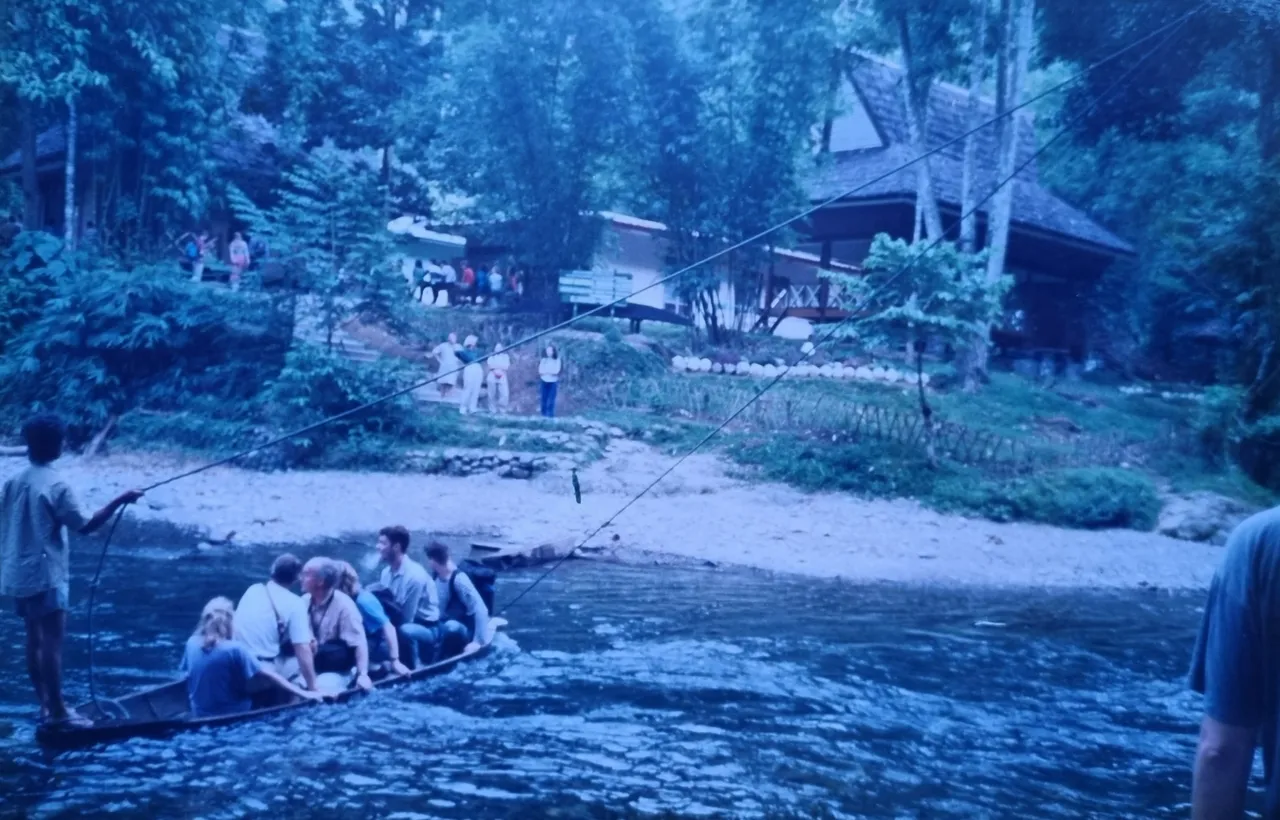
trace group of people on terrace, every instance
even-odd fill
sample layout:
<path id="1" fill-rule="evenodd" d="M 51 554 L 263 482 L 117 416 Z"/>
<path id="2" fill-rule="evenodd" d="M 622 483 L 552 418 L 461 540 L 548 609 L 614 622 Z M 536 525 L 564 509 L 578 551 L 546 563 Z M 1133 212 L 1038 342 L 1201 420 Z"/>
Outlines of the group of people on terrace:
<path id="1" fill-rule="evenodd" d="M 521 297 L 524 289 L 524 278 L 521 271 L 513 266 L 504 267 L 499 264 L 474 266 L 463 259 L 457 265 L 449 260 L 418 260 L 414 262 L 411 278 L 414 299 L 420 302 L 425 301 L 427 291 L 431 293 L 429 304 L 439 305 L 480 304 L 493 305 Z M 441 301 L 441 294 L 445 294 L 445 299 Z"/>

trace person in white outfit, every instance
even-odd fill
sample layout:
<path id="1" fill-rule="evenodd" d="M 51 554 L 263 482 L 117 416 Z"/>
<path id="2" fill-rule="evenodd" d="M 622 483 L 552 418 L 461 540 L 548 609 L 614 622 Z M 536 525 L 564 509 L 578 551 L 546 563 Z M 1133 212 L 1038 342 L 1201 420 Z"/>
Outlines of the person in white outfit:
<path id="1" fill-rule="evenodd" d="M 510 399 L 508 373 L 511 363 L 509 354 L 505 350 L 502 343 L 495 344 L 493 355 L 488 358 L 488 399 L 490 412 L 508 412 Z"/>
<path id="2" fill-rule="evenodd" d="M 472 335 L 465 339 L 461 357 L 465 365 L 462 375 L 463 377 L 462 400 L 460 410 L 463 415 L 476 413 L 478 409 L 478 402 L 485 375 L 483 365 L 479 362 L 480 356 L 477 348 L 478 340 L 476 336 Z"/>
<path id="3" fill-rule="evenodd" d="M 435 358 L 439 364 L 439 378 L 437 382 L 441 397 L 447 399 L 452 390 L 457 387 L 459 375 L 457 371 L 462 365 L 457 353 L 458 349 L 456 333 L 450 333 L 445 341 L 438 345 L 428 354 L 428 358 Z"/>

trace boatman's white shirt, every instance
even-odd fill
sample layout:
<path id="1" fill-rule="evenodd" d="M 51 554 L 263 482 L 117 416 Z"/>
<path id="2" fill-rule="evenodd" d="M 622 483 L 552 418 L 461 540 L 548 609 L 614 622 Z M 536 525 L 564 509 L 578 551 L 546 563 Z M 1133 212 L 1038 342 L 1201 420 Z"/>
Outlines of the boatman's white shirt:
<path id="1" fill-rule="evenodd" d="M 305 644 L 312 641 L 312 634 L 306 604 L 301 597 L 272 581 L 251 585 L 239 601 L 234 616 L 234 638 L 246 646 L 255 657 L 261 660 L 275 659 L 280 652 L 277 618 L 287 626 L 290 641 L 294 644 Z"/>

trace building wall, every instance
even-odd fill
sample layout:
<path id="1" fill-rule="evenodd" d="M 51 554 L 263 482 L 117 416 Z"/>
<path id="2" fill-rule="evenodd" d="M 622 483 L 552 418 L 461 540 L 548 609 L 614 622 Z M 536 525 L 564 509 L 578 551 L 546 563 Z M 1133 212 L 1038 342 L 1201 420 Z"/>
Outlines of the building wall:
<path id="1" fill-rule="evenodd" d="M 627 273 L 631 275 L 634 295 L 629 302 L 688 315 L 697 323 L 703 323 L 703 317 L 680 297 L 678 279 L 657 286 L 659 281 L 671 273 L 666 262 L 669 251 L 669 240 L 656 232 L 634 227 L 611 224 L 606 226 L 600 248 L 594 261 L 594 270 Z M 766 291 L 761 287 L 758 304 L 736 305 L 736 290 L 730 282 L 722 282 L 718 293 L 721 310 L 725 311 L 724 324 L 749 328 L 754 325 L 763 307 Z M 777 280 L 787 280 L 794 286 L 819 284 L 818 267 L 815 263 L 779 254 L 773 260 L 773 274 Z"/>

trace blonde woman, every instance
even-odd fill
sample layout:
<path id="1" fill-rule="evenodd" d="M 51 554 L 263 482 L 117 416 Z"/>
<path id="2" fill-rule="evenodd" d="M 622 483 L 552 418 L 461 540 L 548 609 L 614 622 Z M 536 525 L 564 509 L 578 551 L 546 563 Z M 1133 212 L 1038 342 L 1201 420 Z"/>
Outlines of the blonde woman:
<path id="1" fill-rule="evenodd" d="M 304 700 L 321 700 L 321 694 L 300 689 L 273 671 L 261 666 L 245 646 L 233 639 L 234 606 L 229 599 L 218 596 L 205 605 L 195 632 L 188 641 L 180 669 L 187 674 L 187 685 L 191 714 L 195 718 L 213 717 L 240 713 L 253 709 L 249 683 L 256 680 Z"/>
<path id="2" fill-rule="evenodd" d="M 370 664 L 389 663 L 395 675 L 407 675 L 411 671 L 400 661 L 400 648 L 395 628 L 378 598 L 371 592 L 362 588 L 357 571 L 349 562 L 338 561 L 341 577 L 338 588 L 354 600 L 360 612 L 368 643 Z"/>

